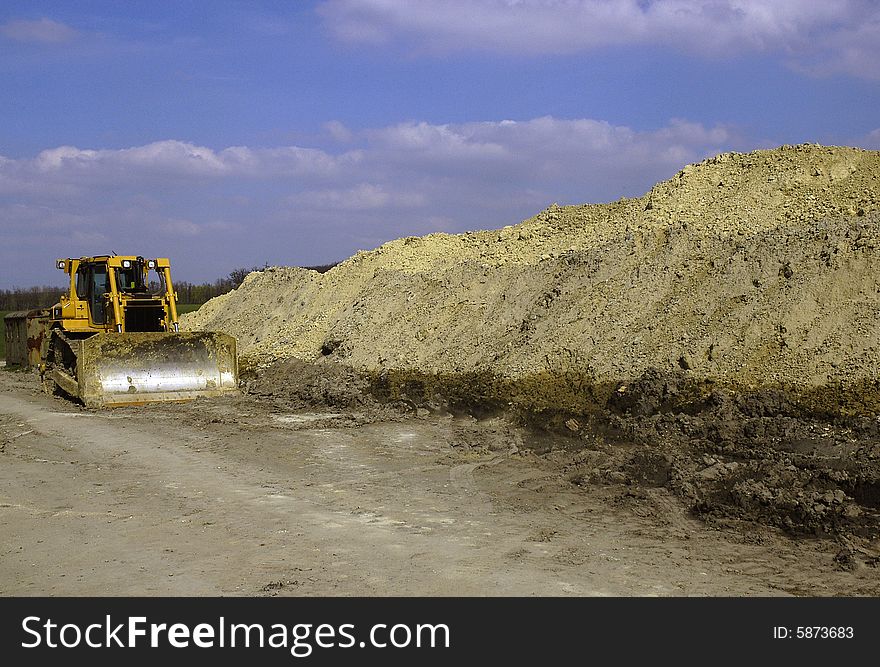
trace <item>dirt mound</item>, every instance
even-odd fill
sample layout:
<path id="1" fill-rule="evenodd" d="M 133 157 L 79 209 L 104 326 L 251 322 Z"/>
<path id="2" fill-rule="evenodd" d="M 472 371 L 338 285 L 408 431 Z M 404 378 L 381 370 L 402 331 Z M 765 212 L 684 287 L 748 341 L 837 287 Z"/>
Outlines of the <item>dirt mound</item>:
<path id="1" fill-rule="evenodd" d="M 375 408 L 375 401 L 424 413 L 506 414 L 538 435 L 522 442 L 541 454 L 560 453 L 564 476 L 572 485 L 619 485 L 638 496 L 658 487 L 674 492 L 700 517 L 722 527 L 746 520 L 797 534 L 847 536 L 840 564 L 876 563 L 880 478 L 880 378 L 880 152 L 804 145 L 746 154 L 727 154 L 687 167 L 640 198 L 606 204 L 550 208 L 517 225 L 498 230 L 401 239 L 357 255 L 324 274 L 300 269 L 274 268 L 250 275 L 238 290 L 210 302 L 184 322 L 188 328 L 220 329 L 239 338 L 251 391 L 273 400 L 297 404 Z"/>
<path id="2" fill-rule="evenodd" d="M 324 274 L 302 269 L 274 268 L 251 274 L 237 290 L 211 301 L 183 322 L 189 329 L 218 329 L 237 336 L 245 365 L 266 366 L 279 359 L 333 360 L 373 374 L 394 371 L 433 375 L 480 374 L 518 383 L 502 400 L 527 400 L 577 412 L 585 408 L 583 386 L 606 399 L 616 385 L 641 376 L 645 369 L 684 370 L 693 383 L 707 382 L 732 388 L 781 387 L 823 404 L 833 388 L 829 409 L 876 410 L 880 330 L 880 152 L 801 144 L 745 154 L 725 154 L 688 167 L 639 198 L 598 205 L 552 207 L 532 218 L 501 230 L 401 239 L 356 255 Z"/>

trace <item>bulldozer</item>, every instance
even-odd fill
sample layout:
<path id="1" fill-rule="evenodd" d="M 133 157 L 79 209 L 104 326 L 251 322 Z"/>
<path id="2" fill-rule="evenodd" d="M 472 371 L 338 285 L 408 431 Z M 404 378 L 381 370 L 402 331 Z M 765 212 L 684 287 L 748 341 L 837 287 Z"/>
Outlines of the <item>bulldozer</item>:
<path id="1" fill-rule="evenodd" d="M 69 275 L 69 289 L 52 308 L 9 313 L 5 317 L 7 364 L 39 369 L 43 385 L 48 393 L 65 394 L 91 408 L 133 405 L 165 401 L 184 401 L 203 396 L 215 396 L 238 388 L 236 341 L 232 336 L 218 332 L 180 332 L 176 296 L 171 279 L 169 259 L 113 255 L 58 259 L 55 266 Z"/>

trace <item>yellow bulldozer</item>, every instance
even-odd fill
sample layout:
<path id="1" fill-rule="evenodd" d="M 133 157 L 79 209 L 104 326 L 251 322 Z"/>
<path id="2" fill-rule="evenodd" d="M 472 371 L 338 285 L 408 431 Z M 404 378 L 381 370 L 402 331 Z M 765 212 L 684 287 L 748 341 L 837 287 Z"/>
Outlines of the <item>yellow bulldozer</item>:
<path id="1" fill-rule="evenodd" d="M 56 267 L 69 275 L 69 290 L 53 308 L 9 313 L 5 318 L 7 364 L 39 368 L 44 388 L 51 393 L 62 392 L 90 407 L 106 407 L 165 401 L 182 401 L 204 396 L 214 396 L 237 388 L 238 374 L 235 338 L 219 332 L 180 332 L 176 297 L 171 280 L 169 259 L 165 258 L 148 259 L 138 256 L 104 255 L 56 260 Z"/>

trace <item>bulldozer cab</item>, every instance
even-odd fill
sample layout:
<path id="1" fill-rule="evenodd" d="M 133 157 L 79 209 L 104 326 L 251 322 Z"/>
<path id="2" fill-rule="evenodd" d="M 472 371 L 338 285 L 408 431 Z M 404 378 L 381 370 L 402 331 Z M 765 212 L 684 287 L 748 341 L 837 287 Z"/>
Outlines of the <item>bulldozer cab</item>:
<path id="1" fill-rule="evenodd" d="M 70 293 L 62 297 L 60 304 L 53 311 L 53 317 L 66 331 L 114 331 L 118 333 L 133 332 L 165 332 L 178 331 L 176 296 L 171 285 L 169 263 L 165 258 L 148 259 L 138 256 L 121 256 L 112 255 L 57 260 L 57 266 L 70 275 Z"/>

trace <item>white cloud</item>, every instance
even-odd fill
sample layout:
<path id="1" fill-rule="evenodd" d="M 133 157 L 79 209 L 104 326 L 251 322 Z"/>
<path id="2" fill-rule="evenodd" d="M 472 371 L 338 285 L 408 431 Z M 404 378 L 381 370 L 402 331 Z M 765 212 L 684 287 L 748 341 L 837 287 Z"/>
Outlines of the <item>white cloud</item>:
<path id="1" fill-rule="evenodd" d="M 43 151 L 35 158 L 34 165 L 38 170 L 45 172 L 85 173 L 103 170 L 153 171 L 176 176 L 188 174 L 197 175 L 213 175 L 222 174 L 230 168 L 226 161 L 210 149 L 179 141 L 167 140 L 136 147 L 117 150 L 82 150 L 68 145 Z"/>
<path id="2" fill-rule="evenodd" d="M 227 162 L 220 156 L 210 149 L 178 141 L 160 141 L 145 146 L 126 149 L 114 152 L 102 151 L 102 155 L 109 161 L 117 164 L 122 167 L 129 167 L 137 169 L 146 169 L 169 173 L 203 175 L 221 175 L 229 169 Z"/>
<path id="3" fill-rule="evenodd" d="M 419 2 L 404 0 L 324 0 L 318 10 L 333 33 L 344 41 L 378 44 L 401 39 L 415 50 L 446 52 L 483 50 L 509 54 L 571 54 L 612 46 L 646 45 L 666 47 L 714 57 L 728 57 L 751 53 L 774 53 L 816 73 L 845 73 L 872 78 L 880 77 L 876 56 L 880 5 L 870 0 L 827 0 L 807 3 L 802 0 L 427 0 Z"/>
<path id="4" fill-rule="evenodd" d="M 323 124 L 323 126 L 326 131 L 334 140 L 342 143 L 346 143 L 350 141 L 354 138 L 354 133 L 340 121 L 333 120 Z"/>
<path id="5" fill-rule="evenodd" d="M 667 126 L 654 131 L 639 132 L 627 127 L 590 119 L 559 119 L 548 116 L 525 121 L 478 122 L 454 125 L 404 124 L 367 132 L 371 144 L 370 159 L 393 168 L 413 170 L 426 177 L 438 176 L 448 183 L 466 185 L 460 189 L 465 192 L 481 187 L 516 183 L 519 191 L 539 187 L 569 201 L 601 199 L 621 194 L 634 194 L 652 184 L 637 175 L 649 173 L 659 178 L 665 173 L 732 144 L 737 138 L 727 129 L 720 126 L 708 128 L 700 124 L 674 120 Z"/>
<path id="6" fill-rule="evenodd" d="M 61 43 L 69 41 L 77 36 L 77 31 L 62 23 L 45 18 L 37 20 L 13 20 L 0 25 L 0 35 L 18 41 L 26 42 Z"/>
<path id="7" fill-rule="evenodd" d="M 442 187 L 467 192 L 480 188 L 530 190 L 557 190 L 570 199 L 586 201 L 649 187 L 652 183 L 626 174 L 650 174 L 657 179 L 689 162 L 734 145 L 738 139 L 728 128 L 676 120 L 657 130 L 641 131 L 592 119 L 559 119 L 549 116 L 523 121 L 511 120 L 454 124 L 404 123 L 350 134 L 356 148 L 336 153 L 321 149 L 292 146 L 269 148 L 230 147 L 218 150 L 172 139 L 124 149 L 83 149 L 67 145 L 45 150 L 33 158 L 0 158 L 0 193 L 28 198 L 79 196 L 136 188 L 144 201 L 162 201 L 155 188 L 173 185 L 186 189 L 225 184 L 228 198 L 251 201 L 250 183 L 264 186 L 304 204 L 359 209 L 431 205 L 429 193 Z M 606 183 L 601 188 L 590 185 L 595 182 Z"/>
<path id="8" fill-rule="evenodd" d="M 828 75 L 842 73 L 855 75 L 875 80 L 880 80 L 880 58 L 877 53 L 880 49 L 880 9 L 873 16 L 867 17 L 860 23 L 824 37 L 813 54 L 798 53 L 797 67 L 818 75 Z"/>
<path id="9" fill-rule="evenodd" d="M 140 146 L 121 149 L 82 149 L 71 146 L 62 146 L 44 150 L 32 159 L 14 160 L 0 156 L 0 192 L 28 191 L 45 192 L 54 189 L 64 192 L 93 185 L 136 183 L 143 179 L 178 183 L 191 180 L 213 180 L 227 178 L 267 179 L 297 177 L 312 180 L 327 179 L 357 164 L 363 157 L 361 151 L 355 150 L 334 155 L 320 149 L 291 146 L 272 148 L 231 147 L 218 151 L 210 148 L 176 140 L 165 140 Z"/>
<path id="10" fill-rule="evenodd" d="M 350 188 L 340 189 L 308 190 L 291 196 L 288 201 L 293 205 L 314 208 L 329 208 L 333 210 L 348 211 L 414 207 L 425 204 L 425 197 L 420 194 L 391 192 L 385 187 L 378 185 L 366 183 L 362 183 Z"/>
<path id="11" fill-rule="evenodd" d="M 277 200 L 295 201 L 298 205 L 354 210 L 446 205 L 443 197 L 454 191 L 458 200 L 505 193 L 546 192 L 555 199 L 587 201 L 637 193 L 685 164 L 734 145 L 738 138 L 723 126 L 708 127 L 678 119 L 655 131 L 641 131 L 592 119 L 559 119 L 549 116 L 523 121 L 510 120 L 453 124 L 406 123 L 349 134 L 356 147 L 340 152 L 294 146 L 267 148 L 231 147 L 219 150 L 171 139 L 123 149 L 83 149 L 67 145 L 45 150 L 33 158 L 0 158 L 0 195 L 28 200 L 125 196 L 138 199 L 133 206 L 139 210 L 158 208 L 169 185 L 198 197 L 199 188 L 223 186 L 227 201 L 253 201 L 252 187 L 268 189 Z"/>
<path id="12" fill-rule="evenodd" d="M 480 130 L 480 124 L 449 125 L 434 125 L 423 122 L 416 123 L 411 122 L 380 129 L 368 131 L 367 135 L 377 149 L 384 152 L 394 159 L 409 162 L 422 159 L 432 162 L 487 162 L 503 160 L 509 157 L 504 146 L 495 142 Z"/>

